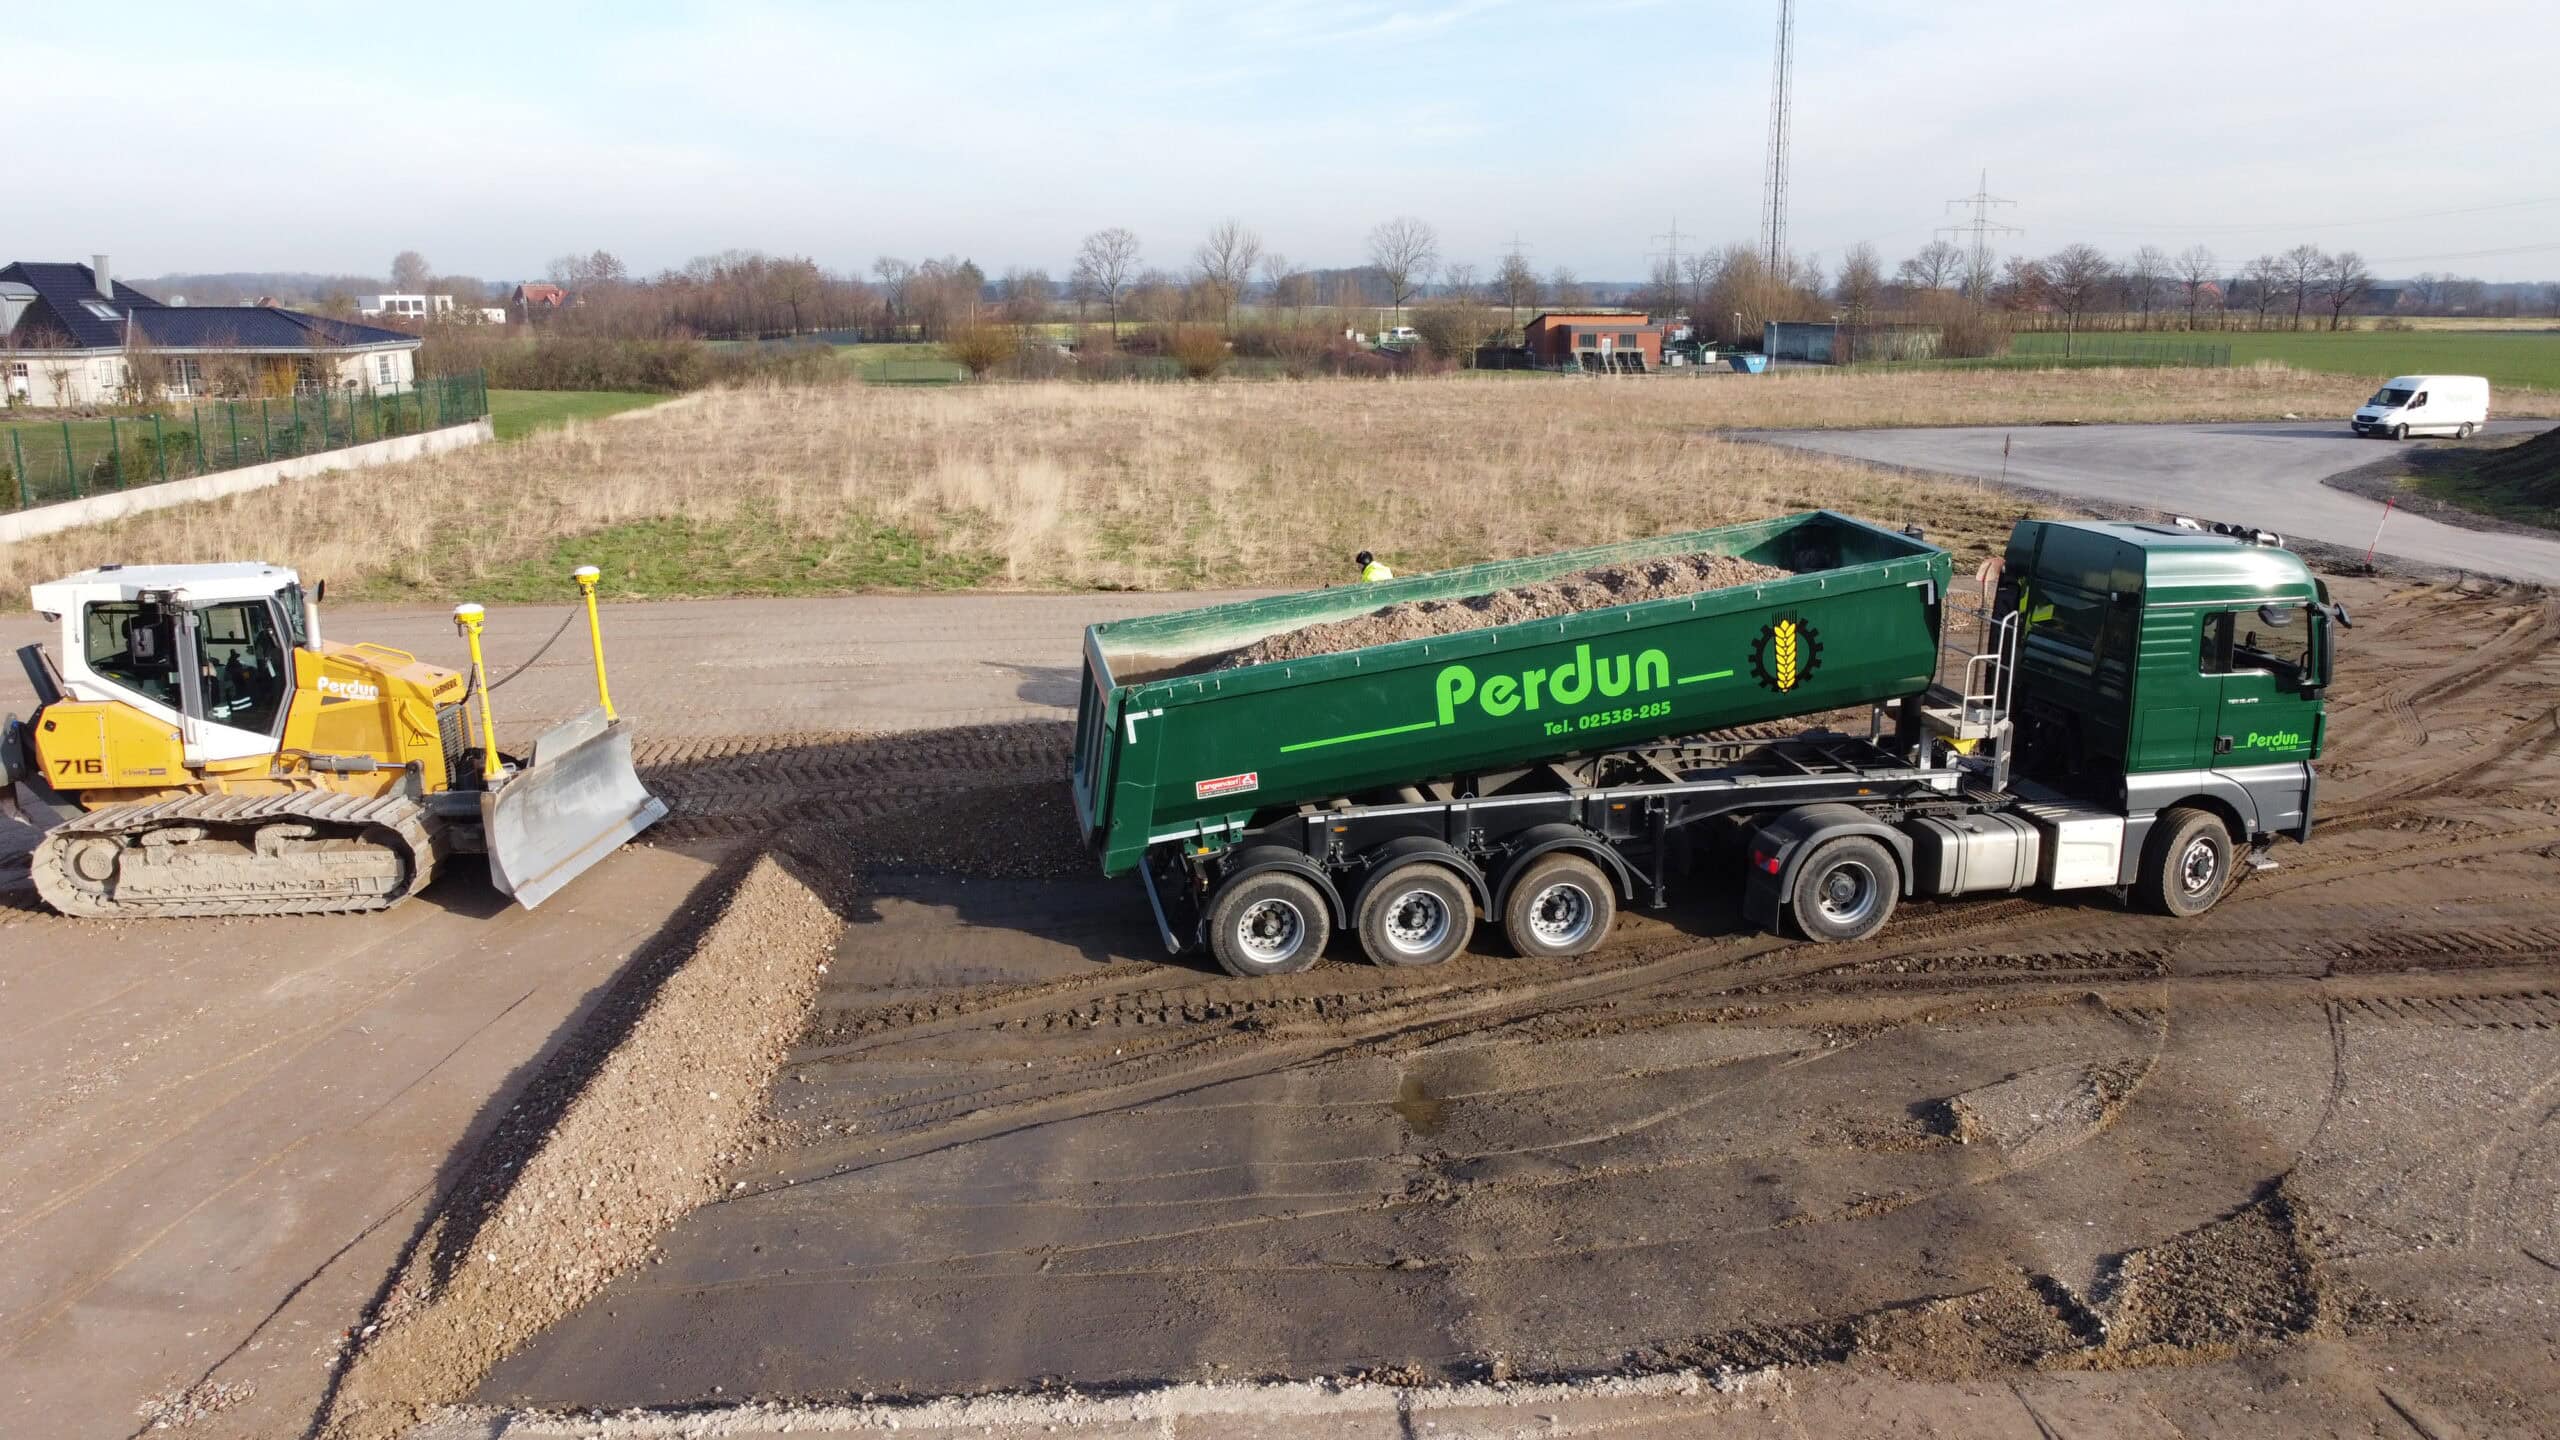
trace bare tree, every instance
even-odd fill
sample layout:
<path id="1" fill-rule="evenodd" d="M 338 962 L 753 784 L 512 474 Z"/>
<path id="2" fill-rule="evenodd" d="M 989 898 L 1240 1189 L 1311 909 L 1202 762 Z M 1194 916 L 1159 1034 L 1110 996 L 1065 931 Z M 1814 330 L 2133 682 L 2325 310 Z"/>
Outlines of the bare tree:
<path id="1" fill-rule="evenodd" d="M 2262 330 L 2266 328 L 2267 317 L 2284 285 L 2284 262 L 2276 254 L 2266 253 L 2252 259 L 2244 269 L 2241 277 L 2250 287 L 2255 329 Z"/>
<path id="2" fill-rule="evenodd" d="M 1283 297 L 1284 285 L 1293 272 L 1291 264 L 1285 255 L 1276 251 L 1267 251 L 1262 255 L 1259 267 L 1269 304 L 1276 306 L 1286 303 Z"/>
<path id="3" fill-rule="evenodd" d="M 1194 263 L 1202 279 L 1214 290 L 1220 302 L 1222 329 L 1232 333 L 1234 308 L 1251 279 L 1262 252 L 1261 238 L 1231 217 L 1212 229 L 1205 241 L 1195 250 Z"/>
<path id="4" fill-rule="evenodd" d="M 1933 240 L 1915 254 L 1901 262 L 1896 273 L 1897 282 L 1910 289 L 1927 291 L 1948 290 L 1964 278 L 1966 271 L 1966 254 L 1960 248 L 1945 240 Z"/>
<path id="5" fill-rule="evenodd" d="M 2042 265 L 2045 295 L 2066 320 L 2066 356 L 2072 352 L 2071 336 L 2076 333 L 2079 318 L 2091 308 L 2117 274 L 2115 265 L 2093 245 L 2075 242 L 2055 252 Z"/>
<path id="6" fill-rule="evenodd" d="M 555 284 L 576 293 L 599 291 L 627 283 L 630 277 L 622 260 L 610 251 L 600 248 L 586 254 L 572 254 L 553 259 L 547 269 L 548 278 Z M 730 260 L 744 258 L 740 252 L 732 252 Z"/>
<path id="7" fill-rule="evenodd" d="M 2292 248 L 2279 257 L 2282 281 L 2292 303 L 2292 329 L 2299 331 L 2306 303 L 2314 293 L 2330 259 L 2316 245 L 2304 244 Z"/>
<path id="8" fill-rule="evenodd" d="M 1089 294 L 1109 309 L 1114 337 L 1119 333 L 1120 304 L 1138 268 L 1141 247 L 1137 235 L 1123 227 L 1112 227 L 1087 235 L 1081 244 L 1075 264 L 1075 276 Z"/>
<path id="9" fill-rule="evenodd" d="M 2445 305 L 2448 277 L 2436 272 L 2420 272 L 2412 278 L 2407 287 L 2407 291 L 2421 314 L 2439 314 Z"/>
<path id="10" fill-rule="evenodd" d="M 2199 310 L 2203 298 L 2215 280 L 2217 262 L 2213 252 L 2199 243 L 2178 254 L 2173 263 L 2186 317 L 2186 328 L 2191 331 L 2197 328 Z"/>
<path id="11" fill-rule="evenodd" d="M 2458 314 L 2478 313 L 2484 305 L 2486 287 L 2479 280 L 2466 277 L 2448 276 L 2444 281 L 2443 306 L 2447 313 Z"/>
<path id="12" fill-rule="evenodd" d="M 2553 283 L 2545 287 L 2544 303 L 2546 312 L 2560 318 L 2560 283 Z"/>
<path id="13" fill-rule="evenodd" d="M 2162 288 L 2169 277 L 2174 263 L 2159 246 L 2146 244 L 2136 250 L 2123 268 L 2123 282 L 2126 298 L 2139 319 L 2139 328 L 2149 330 Z"/>
<path id="14" fill-rule="evenodd" d="M 1585 290 L 1572 270 L 1560 264 L 1552 270 L 1548 281 L 1549 303 L 1557 308 L 1571 308 L 1588 304 Z"/>
<path id="15" fill-rule="evenodd" d="M 997 284 L 998 298 L 1007 323 L 1017 326 L 1036 324 L 1046 315 L 1054 287 L 1044 269 L 1011 267 Z"/>
<path id="16" fill-rule="evenodd" d="M 2049 297 L 2045 263 L 2031 257 L 2019 256 L 2007 259 L 2001 266 L 1998 280 L 1981 293 L 2009 310 L 2028 310 L 2045 303 Z M 1972 294 L 1972 283 L 1969 277 L 1967 289 Z"/>
<path id="17" fill-rule="evenodd" d="M 2372 289 L 2372 275 L 2359 253 L 2346 250 L 2328 258 L 2320 273 L 2319 286 L 2322 300 L 2329 310 L 2329 329 L 2334 332 L 2342 327 L 2344 313 L 2364 300 Z"/>
<path id="18" fill-rule="evenodd" d="M 915 267 L 901 258 L 886 255 L 875 258 L 872 269 L 879 282 L 879 293 L 887 322 L 893 331 L 901 331 L 910 321 L 911 298 L 915 280 Z"/>
<path id="19" fill-rule="evenodd" d="M 432 269 L 424 256 L 416 250 L 403 250 L 394 257 L 390 269 L 390 283 L 394 293 L 423 293 L 432 275 Z"/>
<path id="20" fill-rule="evenodd" d="M 1498 271 L 1494 284 L 1509 313 L 1509 324 L 1514 329 L 1520 324 L 1520 310 L 1535 307 L 1538 302 L 1540 285 L 1537 275 L 1523 256 L 1515 251 L 1505 256 Z"/>
<path id="21" fill-rule="evenodd" d="M 1441 274 L 1442 296 L 1448 299 L 1477 301 L 1482 299 L 1478 289 L 1478 269 L 1472 262 L 1452 262 L 1443 267 Z"/>
<path id="22" fill-rule="evenodd" d="M 1884 283 L 1880 259 L 1874 247 L 1865 241 L 1850 246 L 1843 254 L 1839 273 L 1834 284 L 1834 295 L 1855 323 L 1864 323 L 1868 314 L 1881 300 Z"/>
<path id="23" fill-rule="evenodd" d="M 1367 237 L 1369 258 L 1387 286 L 1398 324 L 1402 324 L 1403 308 L 1438 260 L 1438 238 L 1432 226 L 1416 217 L 1398 217 L 1376 226 Z"/>

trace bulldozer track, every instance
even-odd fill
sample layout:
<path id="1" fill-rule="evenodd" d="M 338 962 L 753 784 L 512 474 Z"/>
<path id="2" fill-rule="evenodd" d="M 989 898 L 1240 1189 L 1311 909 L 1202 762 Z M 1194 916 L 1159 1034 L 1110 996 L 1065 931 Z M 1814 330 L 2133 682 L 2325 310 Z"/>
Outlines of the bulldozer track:
<path id="1" fill-rule="evenodd" d="M 85 918 L 140 918 L 348 913 L 385 909 L 419 890 L 432 879 L 439 856 L 438 838 L 423 807 L 399 793 L 374 797 L 307 791 L 264 795 L 201 794 L 89 812 L 44 834 L 31 856 L 31 878 L 45 901 L 66 915 Z M 251 868 L 272 869 L 274 878 L 208 879 L 200 891 L 121 896 L 75 877 L 75 853 L 88 841 L 139 842 L 153 832 L 202 828 L 251 845 L 259 828 L 283 824 L 311 826 L 316 840 L 338 842 L 335 851 L 298 850 L 254 859 Z M 331 875 L 336 870 L 365 868 L 336 863 L 366 850 L 391 859 L 395 871 L 387 883 L 377 874 Z"/>

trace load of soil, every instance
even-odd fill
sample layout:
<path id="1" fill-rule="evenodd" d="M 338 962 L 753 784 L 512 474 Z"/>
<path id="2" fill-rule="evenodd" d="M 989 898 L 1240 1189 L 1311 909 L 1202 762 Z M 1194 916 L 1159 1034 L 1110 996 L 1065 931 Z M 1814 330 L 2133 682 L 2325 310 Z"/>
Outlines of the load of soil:
<path id="1" fill-rule="evenodd" d="M 1192 673 L 1311 658 L 1380 645 L 1784 579 L 1794 573 L 1778 567 L 1722 555 L 1690 553 L 1594 569 L 1552 580 L 1454 600 L 1428 600 L 1389 605 L 1369 614 L 1280 633 L 1184 668 Z"/>

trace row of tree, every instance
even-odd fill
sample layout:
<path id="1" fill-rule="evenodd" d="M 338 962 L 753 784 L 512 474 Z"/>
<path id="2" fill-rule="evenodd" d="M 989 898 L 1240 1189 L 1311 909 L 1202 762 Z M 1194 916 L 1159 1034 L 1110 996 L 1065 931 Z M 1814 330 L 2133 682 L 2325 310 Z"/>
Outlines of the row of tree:
<path id="1" fill-rule="evenodd" d="M 1393 324 L 1449 332 L 1451 316 L 1498 310 L 1497 336 L 1539 308 L 1591 304 L 1595 291 L 1562 266 L 1541 274 L 1516 252 L 1487 267 L 1448 254 L 1431 224 L 1409 215 L 1380 223 L 1367 236 L 1365 264 L 1332 269 L 1297 265 L 1237 219 L 1216 224 L 1177 267 L 1152 263 L 1138 234 L 1118 226 L 1084 236 L 1062 281 L 1043 269 L 1014 267 L 995 277 L 966 257 L 878 257 L 864 275 L 831 270 L 810 259 L 735 249 L 639 278 L 608 250 L 562 257 L 547 272 L 573 301 L 521 317 L 578 334 L 630 338 L 754 338 L 844 332 L 944 340 L 965 326 L 1104 319 L 1115 336 L 1129 320 L 1160 327 L 1207 323 L 1232 336 L 1245 316 L 1259 324 L 1300 324 L 1311 311 L 1390 310 Z M 1971 307 L 2029 326 L 2203 329 L 2235 326 L 2340 327 L 2374 300 L 2377 278 L 2356 251 L 2330 253 L 2311 243 L 2260 255 L 2233 269 L 2201 244 L 2173 254 L 2146 244 L 2120 259 L 2082 242 L 2039 256 L 1993 256 L 1937 239 L 1889 268 L 1872 245 L 1853 245 L 1828 269 L 1815 255 L 1771 265 L 1755 248 L 1740 244 L 1658 260 L 1644 285 L 1618 298 L 1659 315 L 1685 315 L 1706 339 L 1747 342 L 1768 320 L 1942 321 Z M 2479 313 L 2491 303 L 2482 282 L 2427 273 L 2393 295 L 2395 313 Z M 412 250 L 394 260 L 394 289 L 456 294 L 459 317 L 503 298 L 479 281 L 440 275 Z M 2560 285 L 2542 298 L 2560 314 Z"/>

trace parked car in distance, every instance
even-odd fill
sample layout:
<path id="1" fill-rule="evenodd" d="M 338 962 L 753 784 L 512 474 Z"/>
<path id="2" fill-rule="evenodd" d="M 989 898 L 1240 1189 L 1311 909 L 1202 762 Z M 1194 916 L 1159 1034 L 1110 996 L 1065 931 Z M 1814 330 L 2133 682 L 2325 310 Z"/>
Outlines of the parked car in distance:
<path id="1" fill-rule="evenodd" d="M 2398 440 L 2414 435 L 2442 435 L 2468 438 L 2488 423 L 2490 395 L 2487 379 L 2478 376 L 2418 375 L 2393 378 L 2351 416 L 2351 426 L 2358 435 L 2385 435 Z"/>

